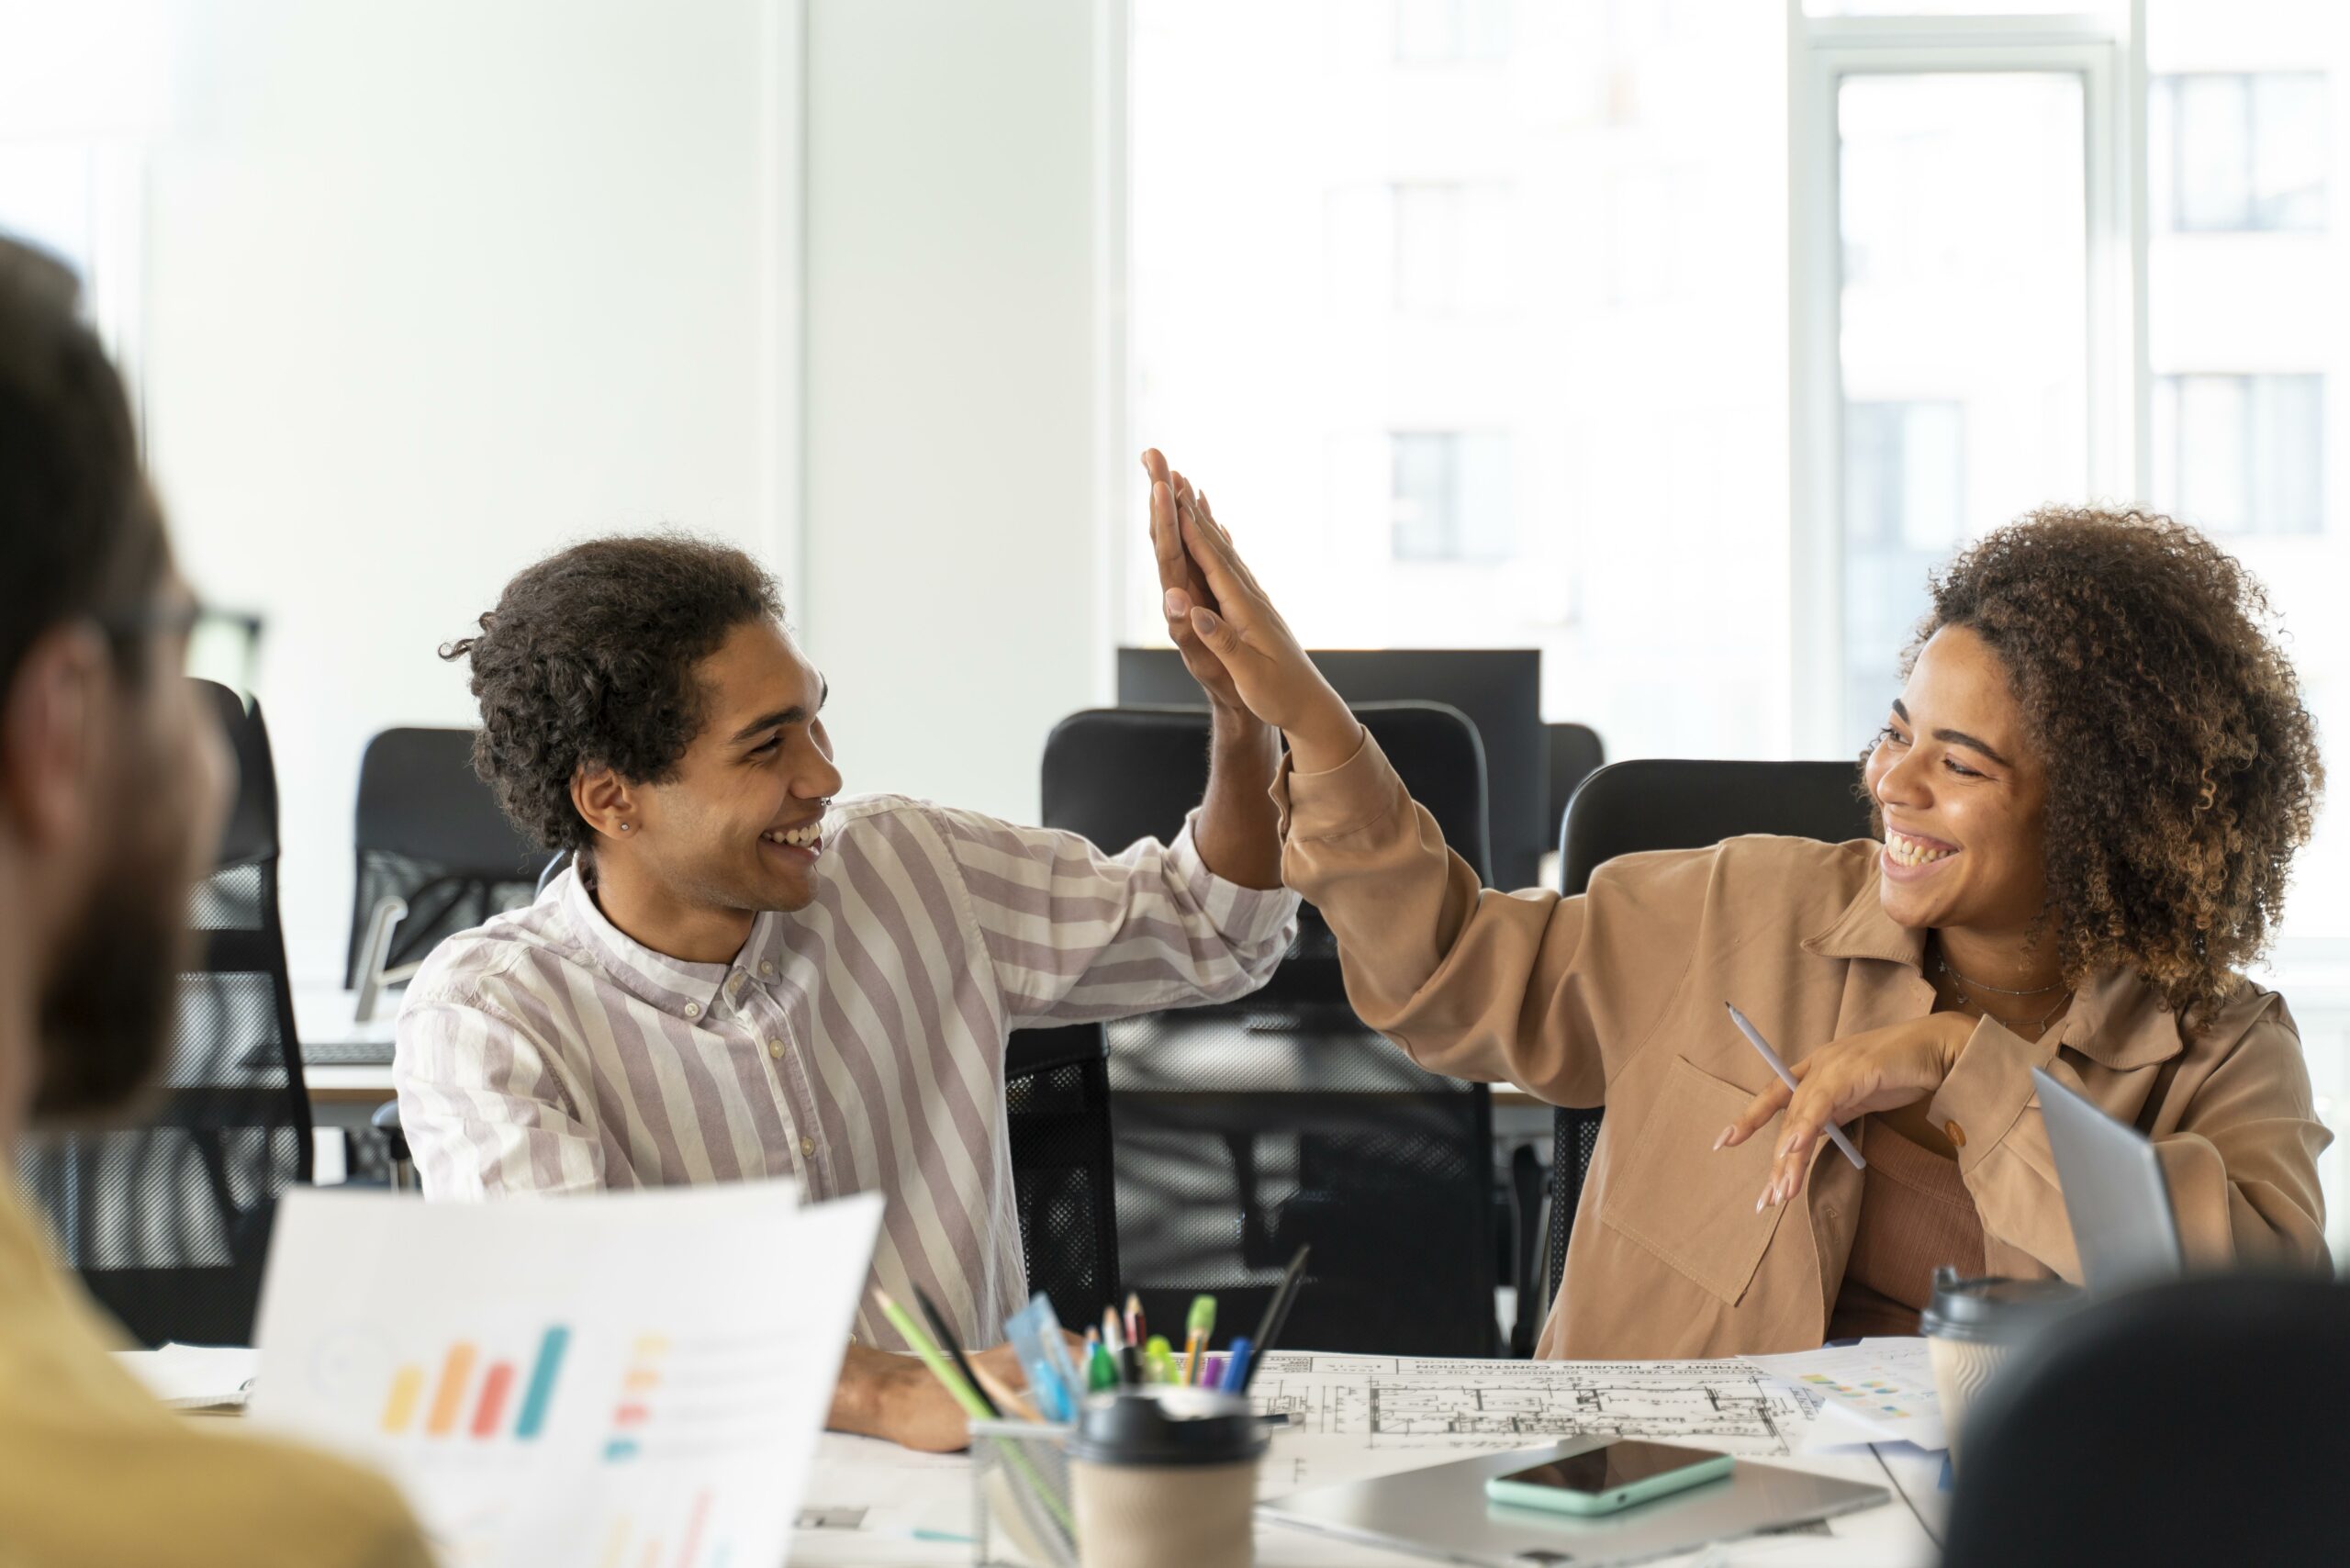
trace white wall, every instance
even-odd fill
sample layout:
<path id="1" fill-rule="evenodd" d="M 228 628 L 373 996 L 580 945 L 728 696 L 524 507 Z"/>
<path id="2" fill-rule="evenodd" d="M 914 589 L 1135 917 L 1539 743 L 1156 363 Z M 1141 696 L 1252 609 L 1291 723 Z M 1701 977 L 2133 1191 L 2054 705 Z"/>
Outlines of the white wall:
<path id="1" fill-rule="evenodd" d="M 806 420 L 807 590 L 795 616 L 835 693 L 828 720 L 849 790 L 893 789 L 1034 821 L 1042 742 L 1067 711 L 1104 699 L 1113 614 L 1095 505 L 1094 5 L 1088 0 L 1004 0 L 951 5 L 922 0 L 813 0 L 808 20 Z"/>
<path id="2" fill-rule="evenodd" d="M 796 80 L 778 81 L 776 61 L 794 47 L 789 0 L 703 0 L 666 6 L 612 0 L 410 0 L 397 6 L 201 0 L 185 20 L 179 115 L 150 158 L 144 362 L 151 457 L 191 573 L 204 593 L 269 618 L 261 689 L 279 758 L 289 954 L 297 974 L 339 974 L 349 920 L 351 821 L 358 760 L 367 737 L 389 724 L 472 722 L 462 670 L 435 657 L 436 644 L 464 633 L 512 571 L 573 536 L 669 522 L 744 543 L 796 586 L 789 382 L 774 373 L 792 324 L 790 212 L 779 212 L 778 126 L 792 130 Z"/>
<path id="3" fill-rule="evenodd" d="M 1097 518 L 1096 38 L 1102 0 L 702 0 L 662 6 L 635 0 L 416 0 L 396 6 L 264 0 L 107 0 L 151 30 L 172 107 L 113 117 L 147 147 L 140 342 L 151 458 L 192 576 L 208 597 L 268 617 L 261 689 L 279 757 L 289 955 L 298 976 L 339 975 L 349 926 L 351 814 L 361 749 L 384 726 L 472 722 L 462 669 L 437 659 L 519 567 L 573 537 L 667 522 L 738 541 L 767 559 L 837 697 L 829 719 L 851 790 L 900 790 L 1033 819 L 1043 737 L 1061 714 L 1106 697 L 1111 603 Z M 116 105 L 147 106 L 155 93 L 118 83 Z M 112 59 L 95 25 L 76 57 Z"/>

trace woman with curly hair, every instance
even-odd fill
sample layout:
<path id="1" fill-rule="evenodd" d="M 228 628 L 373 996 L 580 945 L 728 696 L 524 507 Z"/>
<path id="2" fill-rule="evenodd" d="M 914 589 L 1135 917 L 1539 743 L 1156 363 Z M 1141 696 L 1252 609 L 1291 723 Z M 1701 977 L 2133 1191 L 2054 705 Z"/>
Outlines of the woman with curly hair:
<path id="1" fill-rule="evenodd" d="M 2292 670 L 2264 630 L 2264 594 L 2231 557 L 2190 528 L 2142 513 L 2046 510 L 1985 537 L 1940 573 L 1898 694 L 1862 769 L 1880 834 L 1841 845 L 1763 835 L 1608 861 L 1581 897 L 1484 890 L 1304 655 L 1203 501 L 1180 479 L 1154 489 L 1155 532 L 1180 540 L 1198 577 L 1167 582 L 1169 633 L 1219 658 L 1252 711 L 1285 730 L 1291 750 L 1279 780 L 1286 880 L 1324 911 L 1339 941 L 1350 999 L 1363 1017 L 1429 1069 L 1607 1112 L 1541 1354 L 1594 1358 L 1709 1356 L 1799 1348 L 1853 1334 L 1914 1333 L 1934 1267 L 2078 1280 L 2078 1260 L 2029 1072 L 2040 1065 L 2154 1140 L 2188 1254 L 2197 1263 L 2322 1267 L 2326 1256 L 2317 1158 L 2328 1141 L 2283 999 L 2241 978 L 2277 926 L 2293 852 L 2308 838 L 2322 768 Z M 1735 1032 L 1723 1002 L 1735 1002 L 1791 1061 L 1800 1087 L 1790 1094 Z M 1829 1125 L 1849 1124 L 1867 1167 L 1820 1154 Z"/>

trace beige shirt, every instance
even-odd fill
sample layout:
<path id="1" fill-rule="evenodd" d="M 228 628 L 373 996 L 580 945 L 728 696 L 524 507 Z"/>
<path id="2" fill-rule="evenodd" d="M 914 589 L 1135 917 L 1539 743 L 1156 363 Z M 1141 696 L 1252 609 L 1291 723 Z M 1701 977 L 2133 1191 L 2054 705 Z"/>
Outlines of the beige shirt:
<path id="1" fill-rule="evenodd" d="M 228 1421 L 200 1422 L 169 1413 L 107 1354 L 118 1338 L 54 1261 L 9 1168 L 0 1163 L 0 1568 L 426 1568 L 431 1559 L 404 1504 L 385 1480 L 328 1457 L 252 1437 Z"/>
<path id="2" fill-rule="evenodd" d="M 1822 1139 L 1799 1203 L 1754 1212 L 1774 1142 L 1765 1136 L 1716 1153 L 1713 1140 L 1772 1076 L 1724 1013 L 1733 1001 L 1791 1062 L 1840 1037 L 1928 1014 L 1935 997 L 1921 969 L 1926 932 L 1898 926 L 1881 911 L 1876 844 L 1745 837 L 1707 850 L 1629 855 L 1603 865 L 1582 897 L 1483 890 L 1370 739 L 1339 768 L 1279 776 L 1286 881 L 1321 909 L 1338 938 L 1349 997 L 1360 1015 L 1433 1071 L 1516 1085 L 1555 1104 L 1607 1109 L 1575 1219 L 1561 1286 L 1539 1349 L 1548 1358 L 1713 1357 L 1819 1345 L 1856 1231 L 1863 1175 Z M 2065 1017 L 2038 1044 L 1983 1019 L 1931 1104 L 1983 1223 L 1985 1262 L 1997 1274 L 2079 1279 L 2077 1259 L 2028 1070 L 2040 1065 L 2155 1141 L 2186 1248 L 2196 1261 L 2321 1267 L 2327 1257 L 2317 1159 L 2331 1136 L 2317 1120 L 2297 1033 L 2279 996 L 2247 984 L 2188 1040 L 2146 984 L 2117 972 L 2083 986 Z"/>

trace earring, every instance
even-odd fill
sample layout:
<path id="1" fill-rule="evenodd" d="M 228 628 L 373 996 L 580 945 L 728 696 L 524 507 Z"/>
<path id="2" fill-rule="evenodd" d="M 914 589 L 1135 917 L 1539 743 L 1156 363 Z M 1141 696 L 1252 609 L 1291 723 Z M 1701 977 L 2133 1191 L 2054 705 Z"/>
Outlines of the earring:
<path id="1" fill-rule="evenodd" d="M 619 826 L 620 831 L 624 834 L 631 831 L 631 824 L 622 822 Z"/>

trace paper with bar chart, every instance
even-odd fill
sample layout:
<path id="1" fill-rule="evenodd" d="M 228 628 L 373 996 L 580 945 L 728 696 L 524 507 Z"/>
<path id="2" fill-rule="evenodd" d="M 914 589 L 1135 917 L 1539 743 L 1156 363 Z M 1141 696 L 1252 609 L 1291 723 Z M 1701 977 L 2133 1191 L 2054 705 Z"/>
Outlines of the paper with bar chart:
<path id="1" fill-rule="evenodd" d="M 288 1194 L 278 1217 L 261 1315 L 252 1417 L 378 1464 L 400 1483 L 449 1564 L 585 1568 L 760 1568 L 781 1560 L 870 1256 L 881 1204 L 870 1196 L 801 1210 L 791 1183 L 748 1183 L 481 1205 L 425 1204 L 405 1195 L 305 1188 Z"/>

